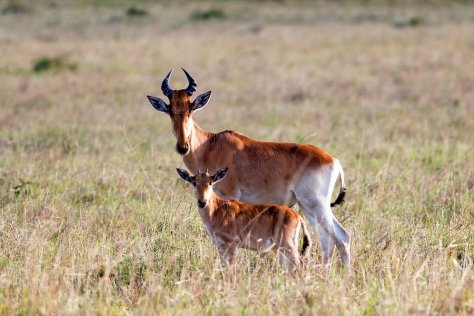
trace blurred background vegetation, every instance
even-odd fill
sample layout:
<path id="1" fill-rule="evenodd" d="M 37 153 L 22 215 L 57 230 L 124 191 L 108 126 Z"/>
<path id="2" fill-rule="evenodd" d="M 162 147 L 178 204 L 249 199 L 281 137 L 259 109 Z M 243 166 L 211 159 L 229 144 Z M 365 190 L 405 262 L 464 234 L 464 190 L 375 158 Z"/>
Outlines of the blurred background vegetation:
<path id="1" fill-rule="evenodd" d="M 411 1 L 123 1 L 119 0 L 53 1 L 0 0 L 0 314 L 330 314 L 472 314 L 474 310 L 474 204 L 473 199 L 474 71 L 474 0 Z M 219 272 L 217 254 L 206 235 L 188 187 L 179 180 L 174 170 L 184 164 L 176 153 L 168 117 L 153 110 L 144 97 L 149 94 L 162 97 L 160 85 L 165 74 L 172 68 L 185 67 L 199 83 L 197 93 L 213 90 L 211 103 L 194 117 L 204 129 L 215 131 L 233 129 L 255 138 L 313 144 L 328 151 L 343 163 L 349 190 L 346 204 L 333 211 L 352 236 L 353 268 L 350 278 L 339 272 L 337 260 L 327 281 L 320 273 L 320 251 L 316 246 L 302 279 L 285 278 L 271 257 L 262 259 L 250 252 L 241 251 L 237 283 L 224 279 Z M 173 88 L 186 87 L 185 75 L 176 70 L 170 83 Z"/>

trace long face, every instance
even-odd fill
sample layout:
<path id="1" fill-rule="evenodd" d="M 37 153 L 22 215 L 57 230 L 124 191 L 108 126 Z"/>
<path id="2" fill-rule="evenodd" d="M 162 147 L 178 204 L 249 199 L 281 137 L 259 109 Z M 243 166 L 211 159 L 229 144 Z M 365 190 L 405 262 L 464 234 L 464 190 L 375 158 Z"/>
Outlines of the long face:
<path id="1" fill-rule="evenodd" d="M 194 177 L 194 181 L 192 182 L 194 189 L 194 194 L 197 200 L 198 207 L 204 208 L 212 196 L 213 190 L 212 186 L 213 182 L 212 181 L 212 177 L 207 173 L 199 173 Z"/>
<path id="2" fill-rule="evenodd" d="M 198 207 L 203 208 L 207 206 L 212 196 L 213 192 L 213 184 L 221 180 L 226 174 L 228 169 L 227 168 L 223 168 L 219 170 L 213 175 L 210 175 L 207 170 L 204 172 L 200 172 L 194 176 L 190 176 L 186 170 L 181 169 L 177 169 L 179 175 L 185 180 L 189 182 L 193 185 L 194 190 L 194 194 L 197 200 Z"/>
<path id="3" fill-rule="evenodd" d="M 171 120 L 172 128 L 173 133 L 176 138 L 176 148 L 177 152 L 183 155 L 187 154 L 189 150 L 189 146 L 192 127 L 192 121 L 191 117 L 193 112 L 190 97 L 184 90 L 179 90 L 177 91 L 173 91 L 172 95 L 170 99 L 169 110 L 168 114 L 169 114 Z"/>
<path id="4" fill-rule="evenodd" d="M 180 90 L 174 90 L 170 89 L 168 84 L 172 71 L 169 72 L 162 84 L 162 90 L 169 100 L 169 104 L 165 103 L 162 99 L 156 97 L 150 96 L 147 97 L 152 106 L 157 110 L 165 113 L 169 115 L 171 120 L 173 133 L 176 138 L 176 149 L 179 154 L 186 155 L 190 152 L 190 140 L 193 128 L 192 114 L 196 111 L 204 107 L 208 102 L 211 95 L 211 91 L 209 91 L 200 95 L 193 101 L 191 101 L 191 97 L 197 85 L 190 75 L 183 69 L 188 79 L 189 83 L 188 88 Z"/>

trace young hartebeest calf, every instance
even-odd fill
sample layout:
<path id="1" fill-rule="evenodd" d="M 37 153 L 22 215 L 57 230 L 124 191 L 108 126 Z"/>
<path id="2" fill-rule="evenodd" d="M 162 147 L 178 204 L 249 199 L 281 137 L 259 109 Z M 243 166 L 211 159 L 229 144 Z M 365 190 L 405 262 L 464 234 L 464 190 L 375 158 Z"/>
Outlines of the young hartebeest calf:
<path id="1" fill-rule="evenodd" d="M 301 255 L 306 256 L 310 248 L 311 244 L 305 224 L 300 215 L 292 209 L 282 205 L 253 205 L 234 200 L 222 200 L 213 192 L 213 186 L 226 176 L 228 168 L 222 168 L 212 175 L 207 172 L 199 172 L 194 176 L 190 176 L 187 171 L 177 168 L 180 177 L 193 185 L 200 216 L 213 243 L 217 246 L 221 259 L 226 266 L 232 265 L 238 247 L 257 251 L 262 255 L 267 253 L 274 248 L 278 253 L 280 265 L 287 271 L 293 271 L 301 266 L 300 257 L 298 253 L 298 239 L 302 227 L 303 233 L 303 242 Z"/>
<path id="2" fill-rule="evenodd" d="M 162 91 L 169 99 L 169 105 L 158 97 L 148 96 L 148 100 L 156 110 L 167 113 L 171 119 L 173 132 L 177 139 L 176 150 L 180 153 L 187 168 L 195 174 L 200 170 L 209 169 L 213 173 L 221 166 L 230 166 L 229 173 L 223 181 L 217 183 L 214 189 L 218 196 L 225 199 L 235 199 L 250 203 L 284 204 L 290 206 L 298 203 L 312 227 L 319 236 L 323 252 L 323 264 L 329 264 L 335 245 L 345 265 L 350 266 L 350 236 L 334 216 L 330 207 L 343 202 L 346 191 L 343 170 L 339 161 L 318 147 L 304 144 L 258 141 L 232 131 L 214 133 L 203 130 L 192 120 L 192 114 L 206 105 L 210 99 L 211 91 L 201 94 L 192 102 L 191 97 L 197 86 L 196 81 L 183 69 L 189 82 L 188 88 L 181 90 L 173 90 L 169 87 L 170 71 L 162 83 Z M 341 189 L 335 202 L 331 204 L 331 198 L 336 181 L 340 174 L 341 180 Z"/>

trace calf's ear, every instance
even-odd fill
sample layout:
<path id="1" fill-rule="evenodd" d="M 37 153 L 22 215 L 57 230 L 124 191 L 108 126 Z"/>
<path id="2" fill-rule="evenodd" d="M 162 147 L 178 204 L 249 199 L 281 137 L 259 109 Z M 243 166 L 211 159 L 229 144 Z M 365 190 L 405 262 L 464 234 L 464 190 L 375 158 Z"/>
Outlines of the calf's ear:
<path id="1" fill-rule="evenodd" d="M 224 178 L 227 173 L 228 169 L 228 167 L 225 167 L 220 169 L 212 176 L 212 180 L 214 184 L 215 183 L 219 181 L 223 178 Z"/>
<path id="2" fill-rule="evenodd" d="M 161 99 L 157 97 L 151 96 L 147 96 L 147 98 L 150 103 L 156 110 L 170 114 L 169 113 L 169 108 L 167 104 Z"/>
<path id="3" fill-rule="evenodd" d="M 187 171 L 183 169 L 178 168 L 176 169 L 181 178 L 185 180 L 185 181 L 192 182 L 192 181 L 191 177 Z"/>

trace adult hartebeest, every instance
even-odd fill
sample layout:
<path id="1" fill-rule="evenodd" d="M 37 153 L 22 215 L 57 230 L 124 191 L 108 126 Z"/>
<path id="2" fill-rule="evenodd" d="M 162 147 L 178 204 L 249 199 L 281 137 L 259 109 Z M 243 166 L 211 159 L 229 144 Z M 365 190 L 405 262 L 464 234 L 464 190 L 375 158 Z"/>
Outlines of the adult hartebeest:
<path id="1" fill-rule="evenodd" d="M 311 246 L 308 233 L 305 224 L 300 215 L 290 208 L 282 205 L 250 204 L 234 200 L 222 200 L 213 192 L 213 186 L 223 179 L 228 171 L 227 167 L 218 170 L 215 174 L 211 175 L 207 171 L 198 173 L 194 176 L 189 175 L 188 171 L 177 168 L 179 176 L 193 185 L 200 216 L 212 241 L 217 247 L 223 263 L 227 266 L 232 265 L 238 248 L 244 248 L 257 251 L 263 256 L 273 249 L 277 251 L 280 263 L 284 270 L 290 272 L 301 267 L 300 256 L 298 252 L 298 241 L 301 229 L 303 230 L 303 240 L 301 253 L 302 257 L 306 256 Z"/>
<path id="2" fill-rule="evenodd" d="M 172 70 L 167 75 L 161 84 L 162 92 L 169 98 L 169 105 L 158 97 L 148 96 L 148 100 L 156 110 L 167 113 L 171 119 L 173 132 L 177 139 L 176 150 L 182 155 L 185 165 L 195 174 L 200 170 L 207 170 L 214 173 L 220 166 L 229 166 L 229 172 L 225 179 L 216 184 L 215 191 L 222 199 L 234 199 L 255 204 L 284 204 L 290 206 L 298 203 L 310 224 L 319 237 L 323 253 L 323 263 L 328 265 L 336 245 L 343 262 L 347 267 L 350 262 L 350 236 L 333 215 L 331 207 L 344 201 L 345 187 L 343 170 L 338 160 L 319 148 L 308 144 L 304 144 L 258 141 L 233 131 L 214 133 L 201 129 L 192 118 L 192 114 L 206 105 L 210 99 L 211 91 L 205 92 L 192 101 L 191 97 L 197 86 L 196 81 L 183 69 L 189 83 L 188 88 L 181 90 L 173 90 L 168 86 Z M 335 184 L 339 174 L 341 178 L 341 187 L 339 195 L 334 203 L 330 201 Z"/>

